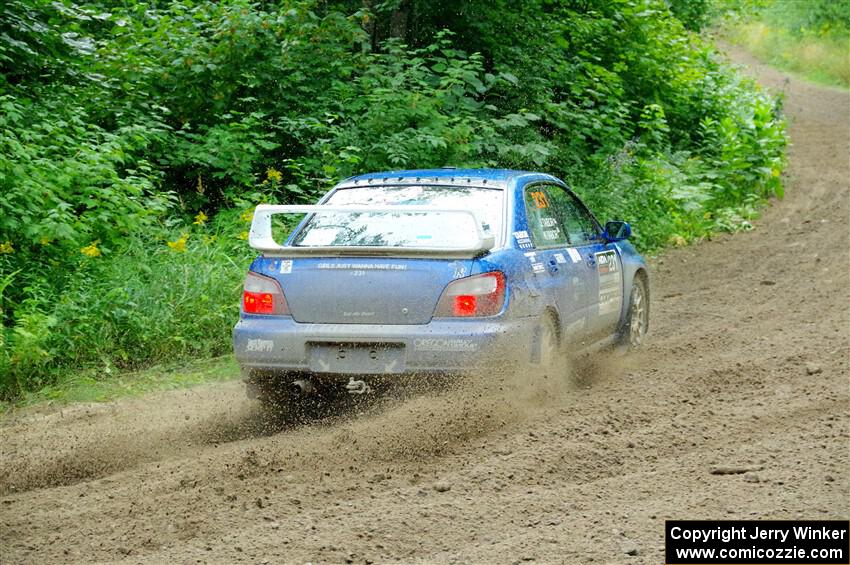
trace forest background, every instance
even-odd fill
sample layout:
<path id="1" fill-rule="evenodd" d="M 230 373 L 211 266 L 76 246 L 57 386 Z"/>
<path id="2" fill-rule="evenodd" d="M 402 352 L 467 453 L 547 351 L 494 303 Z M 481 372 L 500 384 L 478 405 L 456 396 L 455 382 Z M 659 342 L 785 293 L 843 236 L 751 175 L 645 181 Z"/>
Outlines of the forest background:
<path id="1" fill-rule="evenodd" d="M 817 79 L 846 86 L 850 2 L 774 0 L 432 0 L 126 1 L 6 0 L 0 12 L 0 400 L 13 400 L 81 378 L 100 381 L 158 363 L 214 357 L 228 352 L 244 274 L 253 255 L 245 238 L 257 203 L 311 203 L 338 180 L 353 174 L 377 170 L 457 166 L 543 170 L 565 179 L 601 218 L 631 221 L 636 245 L 645 253 L 707 237 L 713 232 L 746 229 L 768 198 L 781 196 L 786 141 L 781 103 L 730 67 L 706 36 L 706 27 L 720 23 L 726 38 L 784 57 L 792 68 L 811 45 L 844 58 L 815 57 L 825 69 L 804 65 Z"/>

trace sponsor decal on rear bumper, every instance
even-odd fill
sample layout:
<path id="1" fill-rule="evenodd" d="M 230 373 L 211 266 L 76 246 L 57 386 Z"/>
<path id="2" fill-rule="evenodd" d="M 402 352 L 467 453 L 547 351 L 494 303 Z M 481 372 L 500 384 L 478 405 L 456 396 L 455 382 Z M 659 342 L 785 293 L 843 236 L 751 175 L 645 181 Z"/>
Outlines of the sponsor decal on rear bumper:
<path id="1" fill-rule="evenodd" d="M 246 352 L 272 352 L 274 348 L 274 343 L 272 340 L 254 339 L 250 339 L 247 343 L 245 349 Z"/>
<path id="2" fill-rule="evenodd" d="M 419 351 L 445 351 L 468 352 L 473 352 L 478 350 L 478 345 L 475 341 L 467 339 L 451 338 L 422 338 L 414 340 L 413 344 L 415 349 Z"/>

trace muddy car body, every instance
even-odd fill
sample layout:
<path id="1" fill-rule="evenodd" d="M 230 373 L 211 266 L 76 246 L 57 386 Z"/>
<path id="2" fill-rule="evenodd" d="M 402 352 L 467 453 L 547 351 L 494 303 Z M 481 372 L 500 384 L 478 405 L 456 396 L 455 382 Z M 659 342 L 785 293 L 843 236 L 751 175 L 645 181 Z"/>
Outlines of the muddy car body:
<path id="1" fill-rule="evenodd" d="M 313 391 L 315 382 L 348 384 L 352 393 L 367 389 L 370 376 L 451 374 L 493 363 L 528 363 L 546 369 L 566 349 L 588 350 L 619 343 L 637 345 L 648 327 L 648 278 L 644 261 L 627 240 L 631 230 L 625 222 L 609 222 L 604 228 L 561 180 L 546 174 L 519 171 L 439 169 L 368 174 L 343 180 L 314 206 L 257 206 L 249 243 L 263 253 L 252 263 L 245 284 L 241 316 L 233 332 L 234 352 L 249 383 L 249 393 L 268 394 L 283 388 L 304 394 Z M 271 217 L 277 214 L 305 214 L 282 245 L 272 235 Z"/>

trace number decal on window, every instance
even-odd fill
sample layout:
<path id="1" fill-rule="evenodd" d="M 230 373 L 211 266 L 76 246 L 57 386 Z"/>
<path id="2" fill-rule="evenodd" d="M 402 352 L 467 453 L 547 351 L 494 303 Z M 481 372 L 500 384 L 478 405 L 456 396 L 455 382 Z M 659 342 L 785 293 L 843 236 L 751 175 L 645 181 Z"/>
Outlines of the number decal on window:
<path id="1" fill-rule="evenodd" d="M 548 208 L 549 206 L 547 198 L 545 193 L 541 191 L 536 191 L 529 193 L 533 199 L 535 204 L 538 209 Z"/>

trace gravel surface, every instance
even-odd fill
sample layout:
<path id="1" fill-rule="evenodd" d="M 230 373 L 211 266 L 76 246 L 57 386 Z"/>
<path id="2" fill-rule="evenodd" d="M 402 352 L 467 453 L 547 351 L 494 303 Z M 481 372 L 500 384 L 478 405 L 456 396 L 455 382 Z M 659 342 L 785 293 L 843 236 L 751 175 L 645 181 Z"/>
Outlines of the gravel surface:
<path id="1" fill-rule="evenodd" d="M 161 393 L 106 404 L 32 408 L 11 414 L 0 421 L 0 561 L 5 564 L 91 562 L 161 563 L 448 562 L 499 563 L 662 563 L 664 519 L 846 519 L 850 513 L 850 431 L 848 409 L 850 342 L 850 188 L 850 97 L 847 92 L 808 84 L 757 64 L 741 52 L 730 53 L 767 87 L 784 94 L 792 141 L 787 197 L 768 208 L 754 230 L 667 252 L 652 264 L 652 330 L 646 348 L 633 356 L 573 364 L 547 376 L 529 374 L 513 378 L 483 375 L 458 383 L 454 389 L 431 390 L 399 399 L 397 394 L 309 424 L 268 425 L 236 383 Z"/>

